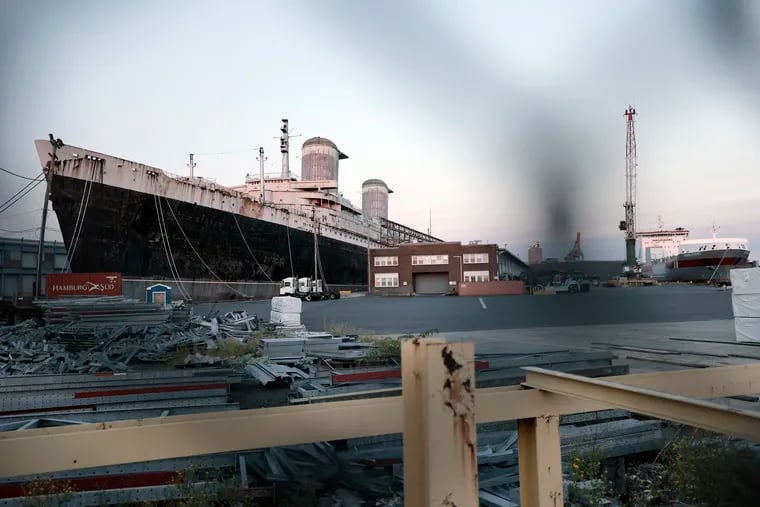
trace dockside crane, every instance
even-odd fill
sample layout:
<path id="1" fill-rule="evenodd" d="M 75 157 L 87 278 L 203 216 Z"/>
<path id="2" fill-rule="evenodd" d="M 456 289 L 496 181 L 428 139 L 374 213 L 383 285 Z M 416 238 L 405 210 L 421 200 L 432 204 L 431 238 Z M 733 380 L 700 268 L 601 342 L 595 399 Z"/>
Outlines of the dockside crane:
<path id="1" fill-rule="evenodd" d="M 637 114 L 635 109 L 629 105 L 624 114 L 627 119 L 626 160 L 625 171 L 626 183 L 625 220 L 619 222 L 619 229 L 625 232 L 626 256 L 626 264 L 625 271 L 628 276 L 633 275 L 636 270 L 636 211 L 637 191 L 636 187 L 637 179 L 637 162 L 635 129 L 634 116 Z"/>
<path id="2" fill-rule="evenodd" d="M 584 256 L 580 245 L 581 237 L 581 233 L 577 232 L 576 240 L 573 247 L 570 251 L 565 257 L 565 261 L 580 261 L 584 260 Z"/>

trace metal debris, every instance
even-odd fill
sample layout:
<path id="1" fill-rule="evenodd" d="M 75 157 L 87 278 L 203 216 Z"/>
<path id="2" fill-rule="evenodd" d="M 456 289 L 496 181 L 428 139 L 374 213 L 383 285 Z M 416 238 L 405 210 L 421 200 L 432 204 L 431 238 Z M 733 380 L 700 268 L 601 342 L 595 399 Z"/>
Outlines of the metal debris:
<path id="1" fill-rule="evenodd" d="M 106 371 L 117 372 L 128 370 L 129 363 L 135 359 L 144 362 L 166 362 L 185 350 L 192 356 L 186 363 L 215 364 L 202 354 L 215 346 L 214 339 L 232 338 L 246 342 L 259 327 L 260 321 L 256 315 L 249 316 L 244 312 L 229 312 L 223 316 L 211 319 L 193 317 L 191 309 L 183 306 L 167 307 L 147 304 L 118 297 L 108 298 L 77 298 L 39 302 L 44 310 L 43 322 L 29 320 L 13 326 L 0 327 L 0 376 L 48 373 L 90 373 Z"/>
<path id="2" fill-rule="evenodd" d="M 292 383 L 294 378 L 308 379 L 310 375 L 297 368 L 293 368 L 273 363 L 267 363 L 257 362 L 244 367 L 247 374 L 257 379 L 263 386 L 273 382 L 283 382 L 288 384 Z"/>

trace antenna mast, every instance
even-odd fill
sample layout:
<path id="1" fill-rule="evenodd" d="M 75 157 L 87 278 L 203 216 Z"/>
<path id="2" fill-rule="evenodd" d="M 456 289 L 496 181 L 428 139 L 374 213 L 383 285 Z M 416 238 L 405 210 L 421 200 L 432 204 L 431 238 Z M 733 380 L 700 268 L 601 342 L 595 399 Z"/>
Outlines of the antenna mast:
<path id="1" fill-rule="evenodd" d="M 281 178 L 285 179 L 289 179 L 290 175 L 289 166 L 289 140 L 288 123 L 288 119 L 282 119 L 282 125 L 280 129 L 282 134 L 280 138 L 280 148 L 282 155 L 282 161 Z"/>
<path id="2" fill-rule="evenodd" d="M 626 201 L 624 205 L 625 213 L 625 220 L 620 222 L 619 226 L 620 230 L 625 231 L 626 253 L 626 264 L 629 273 L 633 273 L 636 263 L 635 247 L 636 245 L 636 209 L 637 193 L 636 189 L 637 173 L 637 158 L 634 116 L 637 114 L 635 109 L 629 105 L 624 114 L 627 118 L 626 161 L 625 173 L 626 175 Z"/>
<path id="3" fill-rule="evenodd" d="M 190 153 L 192 154 L 189 154 L 189 161 L 188 165 L 189 169 L 189 177 L 192 179 L 194 176 L 194 168 L 196 167 L 196 163 L 194 163 L 194 154 Z"/>
<path id="4" fill-rule="evenodd" d="M 260 200 L 263 205 L 265 198 L 265 182 L 264 167 L 264 163 L 266 159 L 264 156 L 264 151 L 263 147 L 259 147 L 259 156 L 258 158 L 260 166 Z"/>
<path id="5" fill-rule="evenodd" d="M 280 129 L 282 134 L 280 137 L 280 150 L 282 154 L 282 160 L 281 179 L 290 179 L 289 162 L 289 140 L 293 137 L 300 137 L 301 134 L 291 135 L 289 130 L 288 119 L 282 119 L 282 125 Z"/>

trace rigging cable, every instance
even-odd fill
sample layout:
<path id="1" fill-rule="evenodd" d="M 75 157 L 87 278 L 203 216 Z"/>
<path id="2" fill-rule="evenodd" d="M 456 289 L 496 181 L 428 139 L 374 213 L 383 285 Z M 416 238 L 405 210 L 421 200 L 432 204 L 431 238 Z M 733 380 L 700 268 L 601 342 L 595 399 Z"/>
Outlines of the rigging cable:
<path id="1" fill-rule="evenodd" d="M 246 298 L 250 297 L 231 286 L 219 277 L 203 259 L 192 244 L 181 226 L 171 205 L 167 201 L 167 205 L 180 231 L 184 237 L 190 247 L 196 255 L 200 261 L 212 275 L 224 285 L 234 292 Z"/>
<path id="2" fill-rule="evenodd" d="M 36 178 L 30 178 L 13 172 L 0 167 L 0 171 L 4 172 L 22 179 L 30 181 L 36 181 L 39 176 Z"/>
<path id="3" fill-rule="evenodd" d="M 14 230 L 4 229 L 0 228 L 0 232 L 17 234 L 21 233 L 34 232 L 39 232 L 40 228 L 41 227 L 33 227 L 35 228 L 31 228 L 22 230 Z M 61 231 L 57 229 L 50 227 L 46 227 L 46 230 L 60 233 Z"/>
<path id="4" fill-rule="evenodd" d="M 291 273 L 291 277 L 295 278 L 293 263 L 293 260 L 291 248 L 291 244 L 289 232 L 290 228 L 286 223 L 286 229 L 288 246 L 288 250 L 290 263 Z"/>
<path id="5" fill-rule="evenodd" d="M 729 250 L 728 244 L 727 243 L 727 247 L 717 266 L 716 267 L 707 283 L 709 285 L 714 277 L 717 273 L 719 269 Z"/>
<path id="6" fill-rule="evenodd" d="M 184 297 L 189 300 L 192 300 L 191 294 L 185 288 L 178 269 L 170 243 L 170 239 L 165 219 L 165 215 L 162 204 L 159 197 L 157 200 L 160 210 L 160 220 L 163 225 L 163 229 L 166 240 L 166 246 L 170 256 L 170 261 L 173 266 L 174 272 L 176 275 L 176 281 L 182 292 Z"/>
<path id="7" fill-rule="evenodd" d="M 317 256 L 319 271 L 321 272 L 322 276 L 323 285 L 325 290 L 329 289 L 328 285 L 326 281 L 326 276 L 323 267 L 321 259 L 321 255 L 319 251 L 318 242 L 317 243 Z"/>
<path id="8" fill-rule="evenodd" d="M 256 150 L 258 148 L 247 148 L 247 149 L 218 152 L 196 153 L 194 153 L 194 156 L 210 156 L 221 155 L 234 154 L 251 152 Z"/>
<path id="9" fill-rule="evenodd" d="M 63 266 L 61 270 L 62 273 L 69 269 L 81 235 L 84 220 L 91 193 L 92 183 L 95 176 L 95 168 L 93 165 L 92 170 L 92 178 L 85 181 L 82 197 L 79 208 L 72 237 L 72 241 Z"/>
<path id="10" fill-rule="evenodd" d="M 272 282 L 271 278 L 266 272 L 256 258 L 251 249 L 236 218 L 236 215 L 233 211 L 232 215 L 238 230 L 248 251 L 256 264 L 261 271 L 268 280 Z"/>
<path id="11" fill-rule="evenodd" d="M 153 193 L 154 204 L 156 211 L 157 220 L 161 237 L 162 246 L 166 256 L 171 275 L 178 287 L 183 297 L 188 300 L 192 300 L 189 294 L 184 287 L 180 280 L 179 272 L 173 258 L 173 254 L 171 250 L 169 239 L 168 230 L 165 223 L 163 210 L 159 198 Z"/>
<path id="12" fill-rule="evenodd" d="M 26 184 L 22 189 L 17 192 L 7 200 L 4 203 L 0 204 L 0 214 L 4 212 L 17 203 L 21 199 L 34 189 L 39 184 L 44 181 L 44 174 L 38 180 L 34 180 Z"/>

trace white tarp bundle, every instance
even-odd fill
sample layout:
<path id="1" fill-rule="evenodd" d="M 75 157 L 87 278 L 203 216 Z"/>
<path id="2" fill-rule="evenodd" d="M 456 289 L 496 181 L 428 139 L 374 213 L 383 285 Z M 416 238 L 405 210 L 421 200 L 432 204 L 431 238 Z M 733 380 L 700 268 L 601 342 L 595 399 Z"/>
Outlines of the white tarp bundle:
<path id="1" fill-rule="evenodd" d="M 270 313 L 270 323 L 278 324 L 289 327 L 301 326 L 300 313 L 296 312 L 281 312 L 273 310 Z"/>
<path id="2" fill-rule="evenodd" d="M 738 317 L 734 319 L 735 323 L 735 333 L 737 342 L 760 342 L 760 318 L 742 318 Z"/>
<path id="3" fill-rule="evenodd" d="M 735 334 L 737 342 L 760 342 L 760 268 L 731 269 L 730 275 L 732 290 L 732 303 L 735 326 Z"/>
<path id="4" fill-rule="evenodd" d="M 732 290 L 733 295 L 760 294 L 760 267 L 755 268 L 743 268 L 733 269 L 729 271 Z"/>
<path id="5" fill-rule="evenodd" d="M 733 294 L 732 298 L 733 314 L 735 318 L 760 318 L 760 293 L 756 294 Z"/>
<path id="6" fill-rule="evenodd" d="M 284 313 L 301 313 L 302 309 L 302 300 L 296 297 L 286 296 L 278 296 L 271 299 L 271 310 L 274 311 Z"/>
<path id="7" fill-rule="evenodd" d="M 290 296 L 278 296 L 272 298 L 271 303 L 270 322 L 288 327 L 295 327 L 301 325 L 301 321 L 300 316 L 302 308 L 302 301 L 298 298 Z"/>

